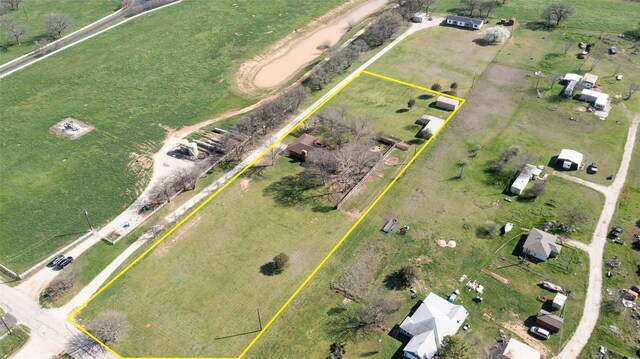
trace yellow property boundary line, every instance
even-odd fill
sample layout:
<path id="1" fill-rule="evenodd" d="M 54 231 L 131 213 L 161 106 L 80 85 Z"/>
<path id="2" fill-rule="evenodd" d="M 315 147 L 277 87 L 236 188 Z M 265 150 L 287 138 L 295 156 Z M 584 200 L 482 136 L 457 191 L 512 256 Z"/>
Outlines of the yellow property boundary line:
<path id="1" fill-rule="evenodd" d="M 238 357 L 216 358 L 209 359 L 241 359 L 260 338 L 263 334 L 289 305 L 329 259 L 395 183 L 405 172 L 442 129 L 465 103 L 464 99 L 389 77 L 363 70 L 344 84 L 333 94 L 321 103 L 290 130 L 279 138 L 270 146 L 266 149 L 254 160 L 246 166 L 180 221 L 164 235 L 94 294 L 85 302 L 69 314 L 67 320 L 102 346 L 117 357 L 123 359 L 130 359 L 121 356 L 98 339 L 75 321 L 75 316 L 99 295 L 142 259 L 157 246 L 172 234 L 226 188 L 250 168 L 273 148 L 314 114 L 353 81 L 363 74 L 431 93 L 455 99 L 461 102 L 453 112 L 446 118 L 444 122 L 420 148 L 401 170 L 367 208 L 340 240 L 316 267 L 242 352 Z M 165 357 L 161 359 L 186 359 L 177 357 L 171 358 Z M 145 357 L 144 359 L 160 359 L 160 358 Z"/>

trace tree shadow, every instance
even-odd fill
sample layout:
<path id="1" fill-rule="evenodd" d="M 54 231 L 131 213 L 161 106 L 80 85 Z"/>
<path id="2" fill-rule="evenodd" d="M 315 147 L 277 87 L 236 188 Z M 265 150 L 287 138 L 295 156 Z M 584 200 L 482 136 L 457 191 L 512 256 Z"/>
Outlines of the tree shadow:
<path id="1" fill-rule="evenodd" d="M 299 175 L 295 175 L 293 176 L 286 176 L 279 180 L 270 184 L 263 190 L 264 194 L 270 196 L 278 206 L 289 207 L 305 206 L 316 203 L 317 197 L 308 195 L 309 191 L 316 189 L 321 186 Z"/>
<path id="2" fill-rule="evenodd" d="M 544 22 L 540 21 L 530 21 L 532 22 L 527 22 L 526 21 L 525 26 L 528 30 L 537 31 L 545 31 L 549 32 L 554 31 L 555 27 Z"/>
<path id="3" fill-rule="evenodd" d="M 397 271 L 394 272 L 388 275 L 383 279 L 383 283 L 387 289 L 394 290 L 402 290 L 407 288 L 407 286 L 403 283 L 401 274 Z"/>
<path id="4" fill-rule="evenodd" d="M 327 315 L 332 316 L 341 314 L 347 310 L 346 308 L 342 307 L 332 307 L 334 308 L 330 308 L 327 312 Z"/>
<path id="5" fill-rule="evenodd" d="M 402 108 L 395 111 L 395 112 L 399 114 L 408 112 L 410 110 L 406 108 Z"/>
<path id="6" fill-rule="evenodd" d="M 277 272 L 275 262 L 271 261 L 260 266 L 260 273 L 266 276 L 274 276 L 278 274 Z"/>
<path id="7" fill-rule="evenodd" d="M 428 94 L 423 94 L 417 97 L 418 99 L 422 100 L 426 100 L 430 99 L 434 97 L 434 94 L 430 93 L 426 93 Z"/>
<path id="8" fill-rule="evenodd" d="M 479 46 L 484 47 L 492 45 L 492 44 L 482 38 L 477 38 L 473 40 L 472 41 L 472 42 Z"/>

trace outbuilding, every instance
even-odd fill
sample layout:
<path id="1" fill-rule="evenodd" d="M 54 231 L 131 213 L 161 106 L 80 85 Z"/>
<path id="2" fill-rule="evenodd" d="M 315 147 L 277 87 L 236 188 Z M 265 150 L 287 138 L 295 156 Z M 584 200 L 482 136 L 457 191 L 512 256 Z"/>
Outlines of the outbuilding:
<path id="1" fill-rule="evenodd" d="M 415 23 L 420 23 L 424 22 L 427 18 L 427 13 L 425 12 L 418 12 L 413 15 L 412 20 Z"/>
<path id="2" fill-rule="evenodd" d="M 585 89 L 589 89 L 594 88 L 598 79 L 598 76 L 589 73 L 585 73 L 584 77 L 583 78 L 583 86 Z"/>
<path id="3" fill-rule="evenodd" d="M 439 96 L 436 101 L 435 106 L 441 109 L 451 111 L 455 110 L 458 106 L 459 105 L 459 101 L 452 98 L 447 97 L 443 96 Z"/>
<path id="4" fill-rule="evenodd" d="M 580 95 L 580 100 L 588 102 L 593 103 L 593 107 L 598 110 L 604 110 L 607 105 L 609 101 L 609 95 L 604 93 L 588 89 L 583 89 Z"/>
<path id="5" fill-rule="evenodd" d="M 564 170 L 577 170 L 581 165 L 583 161 L 583 155 L 575 150 L 567 149 L 562 149 L 556 160 L 556 166 Z"/>
<path id="6" fill-rule="evenodd" d="M 563 318 L 556 315 L 550 313 L 542 309 L 541 309 L 536 316 L 536 322 L 535 320 L 536 325 L 545 329 L 552 333 L 556 333 L 560 331 L 563 325 Z"/>
<path id="7" fill-rule="evenodd" d="M 476 30 L 481 28 L 485 21 L 481 19 L 462 16 L 453 15 L 449 15 L 446 19 L 446 24 L 449 25 L 463 28 L 467 28 Z"/>
<path id="8" fill-rule="evenodd" d="M 510 338 L 508 343 L 502 355 L 508 359 L 540 359 L 541 353 L 537 350 L 519 341 L 514 338 Z"/>
<path id="9" fill-rule="evenodd" d="M 438 131 L 440 127 L 444 124 L 444 120 L 440 118 L 434 116 L 428 115 L 423 115 L 420 119 L 416 120 L 416 124 L 423 126 L 419 132 L 418 131 L 417 137 L 427 139 Z"/>
<path id="10" fill-rule="evenodd" d="M 554 299 L 553 298 L 552 306 L 553 308 L 558 310 L 562 309 L 567 299 L 567 296 L 561 293 L 556 293 L 556 295 Z"/>

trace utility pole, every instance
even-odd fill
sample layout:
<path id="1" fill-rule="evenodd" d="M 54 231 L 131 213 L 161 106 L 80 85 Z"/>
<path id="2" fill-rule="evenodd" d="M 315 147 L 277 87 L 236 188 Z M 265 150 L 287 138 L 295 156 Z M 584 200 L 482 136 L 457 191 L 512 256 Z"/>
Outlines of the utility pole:
<path id="1" fill-rule="evenodd" d="M 86 220 L 91 231 L 95 231 L 94 230 L 92 226 L 89 218 L 88 211 L 85 209 L 83 209 L 83 211 L 85 215 Z"/>
<path id="2" fill-rule="evenodd" d="M 262 327 L 260 312 L 259 308 L 257 308 L 257 314 L 260 328 L 259 331 L 262 331 L 263 328 Z"/>

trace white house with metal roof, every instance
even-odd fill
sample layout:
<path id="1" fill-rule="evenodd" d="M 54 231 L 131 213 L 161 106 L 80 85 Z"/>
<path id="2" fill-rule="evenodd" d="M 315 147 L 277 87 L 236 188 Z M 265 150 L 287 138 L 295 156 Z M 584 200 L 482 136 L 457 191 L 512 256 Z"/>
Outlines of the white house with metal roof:
<path id="1" fill-rule="evenodd" d="M 580 100 L 593 103 L 593 108 L 600 110 L 604 110 L 607 105 L 609 101 L 609 95 L 605 93 L 600 92 L 588 89 L 583 89 L 580 95 Z"/>
<path id="2" fill-rule="evenodd" d="M 446 24 L 458 27 L 473 29 L 480 29 L 484 23 L 484 20 L 481 19 L 462 16 L 453 15 L 449 15 L 446 19 Z"/>
<path id="3" fill-rule="evenodd" d="M 411 338 L 404 350 L 404 357 L 411 359 L 431 359 L 437 352 L 445 336 L 455 334 L 465 321 L 469 313 L 463 306 L 454 304 L 449 302 L 445 299 L 431 292 L 422 302 L 415 312 L 411 315 L 406 317 L 400 325 L 399 331 Z"/>
<path id="4" fill-rule="evenodd" d="M 560 165 L 563 170 L 570 170 L 575 169 L 577 170 L 581 165 L 583 161 L 583 155 L 575 150 L 567 149 L 562 149 L 560 153 L 557 158 L 556 163 L 559 167 Z"/>

